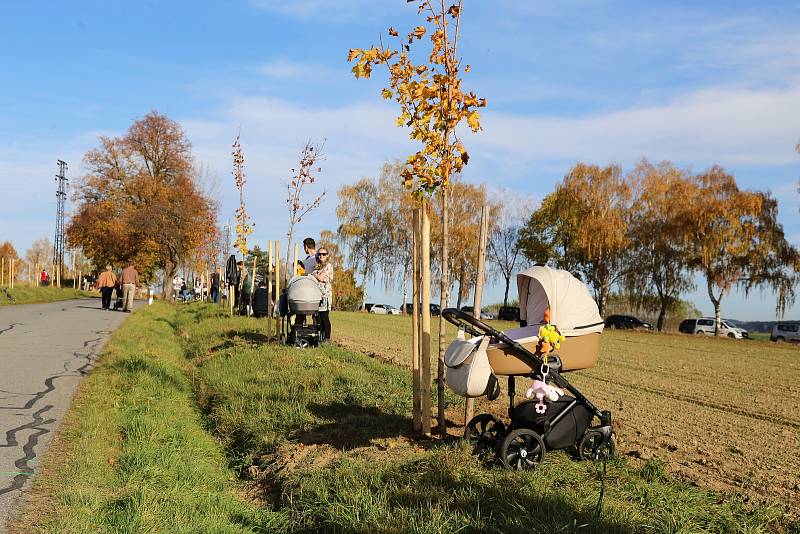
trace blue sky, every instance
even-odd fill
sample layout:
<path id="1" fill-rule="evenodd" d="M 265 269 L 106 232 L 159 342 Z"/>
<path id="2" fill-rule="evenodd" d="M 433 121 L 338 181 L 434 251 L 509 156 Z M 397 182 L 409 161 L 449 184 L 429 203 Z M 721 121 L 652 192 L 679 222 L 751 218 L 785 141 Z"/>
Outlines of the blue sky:
<path id="1" fill-rule="evenodd" d="M 414 147 L 394 124 L 395 108 L 378 97 L 382 79 L 354 80 L 345 59 L 348 48 L 370 46 L 389 25 L 405 30 L 415 24 L 415 9 L 402 0 L 188 1 L 35 1 L 2 3 L 0 21 L 0 190 L 5 201 L 0 209 L 0 240 L 10 238 L 22 253 L 38 236 L 52 236 L 55 207 L 52 177 L 58 157 L 67 161 L 71 178 L 80 177 L 82 155 L 95 145 L 98 134 L 119 135 L 134 120 L 154 108 L 181 122 L 192 140 L 196 159 L 219 181 L 224 217 L 232 214 L 235 203 L 229 146 L 240 129 L 247 162 L 247 204 L 256 222 L 255 242 L 284 237 L 285 229 L 284 183 L 305 139 L 327 140 L 322 182 L 329 192 L 322 207 L 301 233 L 313 235 L 335 225 L 335 191 L 340 185 L 377 172 L 384 159 L 403 157 Z M 800 157 L 793 149 L 800 137 L 800 4 L 793 2 L 666 2 L 465 0 L 461 53 L 473 67 L 464 84 L 490 101 L 483 115 L 484 132 L 465 139 L 472 158 L 465 174 L 467 180 L 538 198 L 548 193 L 574 161 L 602 163 L 617 162 L 629 169 L 639 158 L 667 159 L 699 171 L 716 162 L 734 173 L 742 187 L 772 190 L 780 202 L 780 218 L 792 243 L 800 245 L 800 195 L 796 190 Z M 757 292 L 748 298 L 734 293 L 723 303 L 724 316 L 746 319 L 773 319 L 775 297 Z M 370 299 L 400 303 L 396 292 L 372 286 Z M 704 290 L 689 295 L 703 312 L 711 312 Z M 491 288 L 489 301 L 500 299 L 500 288 Z M 798 319 L 797 306 L 787 316 Z"/>

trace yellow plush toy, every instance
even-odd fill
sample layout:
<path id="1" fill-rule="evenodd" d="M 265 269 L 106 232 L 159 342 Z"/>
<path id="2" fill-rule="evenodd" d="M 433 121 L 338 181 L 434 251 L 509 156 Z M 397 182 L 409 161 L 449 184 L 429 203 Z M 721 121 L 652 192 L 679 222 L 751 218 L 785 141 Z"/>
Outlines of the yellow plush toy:
<path id="1" fill-rule="evenodd" d="M 545 325 L 541 326 L 538 335 L 540 341 L 539 346 L 539 352 L 542 354 L 547 354 L 560 348 L 560 344 L 565 341 L 565 336 L 561 335 L 556 329 L 554 325 L 549 324 L 550 318 L 550 309 L 549 307 L 545 310 L 544 317 Z"/>

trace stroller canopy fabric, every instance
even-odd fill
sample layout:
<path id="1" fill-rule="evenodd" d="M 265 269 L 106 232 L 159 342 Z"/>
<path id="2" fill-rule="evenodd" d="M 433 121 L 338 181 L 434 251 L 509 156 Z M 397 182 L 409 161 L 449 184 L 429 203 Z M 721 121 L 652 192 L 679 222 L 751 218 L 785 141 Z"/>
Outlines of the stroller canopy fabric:
<path id="1" fill-rule="evenodd" d="M 596 303 L 583 283 L 567 271 L 554 269 L 546 266 L 535 266 L 517 275 L 517 282 L 519 297 L 520 319 L 532 324 L 542 323 L 546 308 L 550 306 L 550 322 L 558 327 L 564 336 L 579 336 L 602 331 L 604 325 Z"/>

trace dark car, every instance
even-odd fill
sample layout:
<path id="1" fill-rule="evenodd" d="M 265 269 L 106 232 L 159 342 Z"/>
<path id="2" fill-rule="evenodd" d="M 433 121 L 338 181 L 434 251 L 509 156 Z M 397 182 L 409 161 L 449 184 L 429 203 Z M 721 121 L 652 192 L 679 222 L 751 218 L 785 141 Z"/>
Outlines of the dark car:
<path id="1" fill-rule="evenodd" d="M 500 306 L 498 314 L 498 319 L 503 320 L 516 322 L 520 320 L 520 311 L 519 307 L 511 306 Z"/>
<path id="2" fill-rule="evenodd" d="M 366 303 L 365 302 L 364 309 L 366 312 L 370 312 L 371 309 L 374 304 L 375 303 Z"/>
<path id="3" fill-rule="evenodd" d="M 440 315 L 440 306 L 437 304 L 430 303 L 430 312 L 432 316 L 436 316 Z M 412 314 L 412 303 L 406 303 L 405 308 L 405 313 L 409 315 Z"/>
<path id="4" fill-rule="evenodd" d="M 622 315 L 612 315 L 605 319 L 605 327 L 613 329 L 641 329 L 652 330 L 653 326 L 652 325 L 632 316 Z"/>
<path id="5" fill-rule="evenodd" d="M 680 333 L 690 334 L 694 334 L 696 327 L 697 323 L 697 319 L 684 319 L 680 324 L 678 329 Z"/>

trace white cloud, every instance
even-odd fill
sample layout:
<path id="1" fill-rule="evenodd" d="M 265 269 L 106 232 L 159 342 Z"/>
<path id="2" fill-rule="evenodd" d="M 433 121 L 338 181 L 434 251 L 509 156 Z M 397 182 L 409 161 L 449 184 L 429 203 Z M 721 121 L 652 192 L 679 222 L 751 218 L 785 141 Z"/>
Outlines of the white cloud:
<path id="1" fill-rule="evenodd" d="M 525 162 L 561 160 L 570 161 L 579 159 L 602 162 L 614 160 L 626 163 L 643 156 L 656 160 L 667 159 L 682 163 L 736 165 L 782 165 L 797 162 L 797 155 L 792 149 L 799 135 L 796 124 L 800 123 L 800 87 L 788 89 L 757 90 L 713 89 L 699 91 L 658 106 L 625 109 L 605 114 L 563 118 L 485 113 L 485 133 L 475 138 L 474 144 L 497 155 L 520 158 Z"/>

